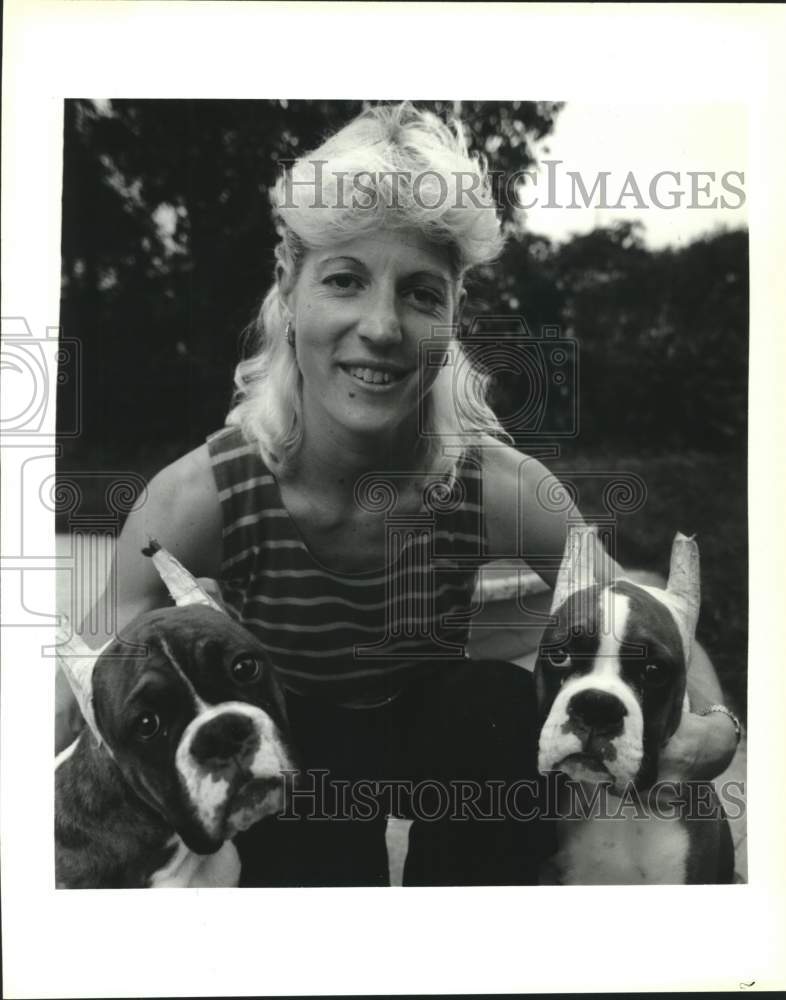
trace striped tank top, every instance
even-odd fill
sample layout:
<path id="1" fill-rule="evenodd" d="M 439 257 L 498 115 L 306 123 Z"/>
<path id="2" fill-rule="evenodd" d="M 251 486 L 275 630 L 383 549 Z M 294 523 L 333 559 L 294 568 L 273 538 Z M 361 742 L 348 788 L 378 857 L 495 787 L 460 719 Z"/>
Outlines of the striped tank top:
<path id="1" fill-rule="evenodd" d="M 462 460 L 452 484 L 439 475 L 425 485 L 421 511 L 401 517 L 395 512 L 396 476 L 383 473 L 363 477 L 356 486 L 356 501 L 369 511 L 386 512 L 386 566 L 367 572 L 343 574 L 328 570 L 310 551 L 284 505 L 277 481 L 254 444 L 246 441 L 239 427 L 226 427 L 206 438 L 222 511 L 223 553 L 219 584 L 230 613 L 256 636 L 271 658 L 285 687 L 295 693 L 323 698 L 347 707 L 368 707 L 388 701 L 402 691 L 410 677 L 436 660 L 464 658 L 478 565 L 486 560 L 479 460 L 470 453 Z"/>

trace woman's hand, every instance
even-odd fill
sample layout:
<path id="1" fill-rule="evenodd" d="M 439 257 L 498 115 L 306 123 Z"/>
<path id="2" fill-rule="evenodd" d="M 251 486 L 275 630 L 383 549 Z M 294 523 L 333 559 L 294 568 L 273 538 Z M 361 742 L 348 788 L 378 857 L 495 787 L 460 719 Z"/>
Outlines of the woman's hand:
<path id="1" fill-rule="evenodd" d="M 659 777 L 664 780 L 707 780 L 715 778 L 727 768 L 736 752 L 738 741 L 734 724 L 728 716 L 715 712 L 706 715 L 700 714 L 711 705 L 725 702 L 724 695 L 716 674 L 704 648 L 697 640 L 693 645 L 687 676 L 687 688 L 692 712 L 684 714 L 677 730 L 662 750 L 659 759 Z"/>
<path id="2" fill-rule="evenodd" d="M 682 717 L 679 727 L 662 749 L 659 758 L 658 779 L 662 781 L 677 782 L 692 780 L 708 780 L 716 777 L 729 765 L 736 751 L 737 741 L 734 725 L 726 715 L 717 712 L 702 716 L 686 712 Z"/>

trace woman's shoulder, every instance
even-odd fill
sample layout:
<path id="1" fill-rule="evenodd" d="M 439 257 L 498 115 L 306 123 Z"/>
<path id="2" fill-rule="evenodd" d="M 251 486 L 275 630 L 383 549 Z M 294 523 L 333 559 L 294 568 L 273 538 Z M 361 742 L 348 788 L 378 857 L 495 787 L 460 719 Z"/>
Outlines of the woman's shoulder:
<path id="1" fill-rule="evenodd" d="M 541 461 L 490 435 L 484 435 L 473 451 L 478 456 L 476 460 L 482 470 L 484 485 L 488 490 L 508 494 L 512 491 L 517 492 L 524 487 L 528 491 L 536 488 L 546 480 L 552 480 L 553 476 Z"/>
<path id="2" fill-rule="evenodd" d="M 201 505 L 218 505 L 218 497 L 212 470 L 212 462 L 209 444 L 205 442 L 175 460 L 161 469 L 150 481 L 148 491 L 162 503 L 176 502 L 179 508 L 182 504 Z"/>
<path id="3" fill-rule="evenodd" d="M 250 521 L 259 517 L 260 511 L 275 505 L 275 481 L 263 461 L 258 447 L 246 439 L 239 427 L 229 426 L 210 434 L 203 443 L 161 469 L 149 482 L 145 500 L 129 519 L 128 536 L 144 546 L 151 535 L 169 549 L 197 575 L 217 576 L 225 558 L 227 546 L 237 548 L 249 533 L 257 530 Z M 235 531 L 229 544 L 225 536 L 249 521 L 247 532 Z"/>
<path id="4" fill-rule="evenodd" d="M 483 499 L 490 550 L 498 554 L 516 555 L 527 560 L 532 557 L 560 558 L 564 547 L 567 522 L 579 516 L 570 496 L 554 474 L 538 459 L 492 439 L 485 442 L 482 450 L 483 474 Z M 551 584 L 552 571 L 548 567 L 540 574 Z"/>
<path id="5" fill-rule="evenodd" d="M 273 480 L 272 474 L 264 460 L 259 445 L 255 442 L 249 440 L 239 426 L 229 425 L 209 435 L 206 440 L 207 460 L 222 500 L 239 490 L 245 490 L 252 484 Z"/>
<path id="6" fill-rule="evenodd" d="M 212 471 L 208 446 L 204 443 L 165 466 L 149 481 L 145 492 L 126 521 L 122 537 L 125 548 L 135 552 L 147 545 L 151 536 L 168 549 L 197 576 L 214 576 L 221 562 L 222 516 L 218 492 Z"/>
<path id="7" fill-rule="evenodd" d="M 160 501 L 172 503 L 178 511 L 200 512 L 204 515 L 217 514 L 219 509 L 219 498 L 208 443 L 203 443 L 163 468 L 153 479 L 150 485 L 154 487 Z"/>
<path id="8" fill-rule="evenodd" d="M 240 426 L 232 424 L 224 426 L 206 436 L 206 447 L 211 458 L 222 456 L 231 456 L 258 451 L 255 445 L 248 440 Z"/>
<path id="9" fill-rule="evenodd" d="M 221 504 L 238 492 L 245 492 L 250 487 L 273 478 L 262 458 L 258 446 L 247 440 L 239 427 L 227 426 L 207 436 L 205 442 L 179 458 L 161 470 L 150 483 L 159 500 L 171 504 L 179 510 L 186 508 L 204 517 L 210 517 L 216 523 L 220 522 Z"/>

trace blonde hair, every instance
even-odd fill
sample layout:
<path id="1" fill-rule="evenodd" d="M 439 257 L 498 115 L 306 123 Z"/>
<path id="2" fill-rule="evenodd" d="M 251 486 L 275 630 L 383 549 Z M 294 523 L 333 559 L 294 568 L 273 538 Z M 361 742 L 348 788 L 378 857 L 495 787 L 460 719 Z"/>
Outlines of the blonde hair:
<path id="1" fill-rule="evenodd" d="M 420 231 L 430 242 L 446 247 L 453 276 L 459 286 L 467 269 L 494 260 L 505 244 L 484 161 L 469 155 L 461 124 L 456 119 L 449 126 L 431 112 L 417 110 L 410 102 L 370 107 L 312 152 L 301 157 L 278 180 L 270 194 L 280 241 L 275 250 L 278 271 L 297 278 L 305 253 L 385 227 Z M 287 318 L 278 277 L 265 297 L 252 329 L 255 353 L 236 366 L 234 400 L 226 423 L 240 426 L 247 439 L 258 443 L 265 462 L 284 472 L 297 454 L 302 440 L 301 379 L 295 356 L 285 336 Z M 471 364 L 457 339 L 453 339 L 452 365 L 440 368 L 424 400 L 420 455 L 429 470 L 453 474 L 459 457 L 484 433 L 507 437 L 486 400 L 487 377 Z M 452 457 L 444 456 L 443 441 L 453 444 Z"/>

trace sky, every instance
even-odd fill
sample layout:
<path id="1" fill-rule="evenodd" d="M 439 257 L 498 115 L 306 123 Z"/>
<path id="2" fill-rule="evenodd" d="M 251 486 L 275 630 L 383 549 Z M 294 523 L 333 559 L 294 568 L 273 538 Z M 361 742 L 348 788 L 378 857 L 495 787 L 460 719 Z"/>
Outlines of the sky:
<path id="1" fill-rule="evenodd" d="M 747 226 L 747 120 L 744 106 L 724 104 L 642 105 L 568 103 L 557 116 L 554 132 L 536 145 L 539 167 L 536 183 L 527 180 L 522 195 L 532 207 L 527 209 L 526 226 L 532 231 L 561 241 L 572 234 L 626 219 L 637 219 L 645 223 L 644 238 L 650 247 L 679 246 L 715 229 Z M 592 196 L 593 187 L 602 173 L 607 172 L 605 200 L 599 186 Z M 666 170 L 680 176 L 664 175 L 652 185 L 654 177 Z M 578 175 L 579 180 L 573 180 L 568 172 Z M 689 172 L 703 174 L 692 179 Z"/>

